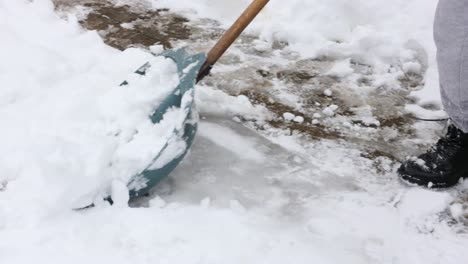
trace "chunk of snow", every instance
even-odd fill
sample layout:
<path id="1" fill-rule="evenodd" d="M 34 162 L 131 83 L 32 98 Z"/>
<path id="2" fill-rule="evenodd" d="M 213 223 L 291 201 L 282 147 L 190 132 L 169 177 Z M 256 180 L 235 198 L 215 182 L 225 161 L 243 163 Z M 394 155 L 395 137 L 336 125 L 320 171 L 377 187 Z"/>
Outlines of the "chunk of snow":
<path id="1" fill-rule="evenodd" d="M 460 220 L 463 216 L 464 212 L 463 205 L 459 203 L 455 203 L 450 206 L 450 212 L 453 218 L 457 220 Z"/>
<path id="2" fill-rule="evenodd" d="M 377 127 L 380 127 L 380 121 L 377 120 L 373 117 L 362 117 L 361 121 L 362 121 L 363 124 L 367 126 L 371 126 L 373 125 Z"/>
<path id="3" fill-rule="evenodd" d="M 163 52 L 164 50 L 164 49 L 163 45 L 158 44 L 154 44 L 156 45 L 153 45 L 149 47 L 150 51 L 154 54 L 159 54 Z"/>
<path id="4" fill-rule="evenodd" d="M 422 67 L 420 63 L 416 62 L 405 62 L 402 67 L 405 72 L 408 73 L 413 73 L 417 74 L 421 72 Z"/>
<path id="5" fill-rule="evenodd" d="M 422 159 L 415 157 L 414 157 L 410 160 L 414 161 L 414 163 L 425 170 L 429 170 L 429 169 L 426 164 L 426 161 Z M 432 187 L 432 183 L 430 183 L 431 185 Z"/>
<path id="6" fill-rule="evenodd" d="M 121 27 L 125 29 L 132 29 L 134 28 L 134 24 L 132 23 L 124 23 L 120 24 Z"/>
<path id="7" fill-rule="evenodd" d="M 329 106 L 330 109 L 335 112 L 339 107 L 337 105 L 333 105 L 333 104 Z"/>
<path id="8" fill-rule="evenodd" d="M 335 113 L 331 107 L 327 107 L 323 109 L 322 113 L 329 117 L 331 117 L 335 115 Z"/>
<path id="9" fill-rule="evenodd" d="M 283 114 L 283 116 L 284 120 L 288 121 L 292 121 L 296 116 L 294 114 L 287 112 Z"/>
<path id="10" fill-rule="evenodd" d="M 247 97 L 243 95 L 239 96 L 232 96 L 222 91 L 205 86 L 198 85 L 197 89 L 196 98 L 197 106 L 200 112 L 204 113 L 207 112 L 213 115 L 225 115 L 229 116 L 236 115 L 244 117 L 246 119 L 251 119 L 262 120 L 273 116 L 264 106 L 258 105 L 253 105 Z"/>
<path id="11" fill-rule="evenodd" d="M 407 104 L 405 107 L 405 111 L 413 115 L 417 118 L 424 119 L 448 119 L 448 115 L 445 111 L 441 110 L 429 110 L 424 108 L 419 105 L 415 104 Z"/>
<path id="12" fill-rule="evenodd" d="M 327 97 L 331 97 L 333 93 L 330 89 L 325 89 L 324 91 L 324 95 L 329 96 Z"/>
<path id="13" fill-rule="evenodd" d="M 297 117 L 294 117 L 293 121 L 297 123 L 303 123 L 304 121 L 304 117 L 300 116 L 295 116 Z"/>

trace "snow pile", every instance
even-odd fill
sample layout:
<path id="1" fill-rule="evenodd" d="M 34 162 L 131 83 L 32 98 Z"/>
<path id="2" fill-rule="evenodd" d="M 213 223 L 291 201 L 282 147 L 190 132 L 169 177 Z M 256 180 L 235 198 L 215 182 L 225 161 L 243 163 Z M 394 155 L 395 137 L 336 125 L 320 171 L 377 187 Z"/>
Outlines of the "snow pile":
<path id="1" fill-rule="evenodd" d="M 2 40 L 0 44 L 0 84 L 0 119 L 2 123 L 0 134 L 0 183 L 8 183 L 0 193 L 0 207 L 11 217 L 23 218 L 29 209 L 41 211 L 69 209 L 79 204 L 86 205 L 98 198 L 109 194 L 111 185 L 114 192 L 129 193 L 125 186 L 131 177 L 145 169 L 163 146 L 177 124 L 167 121 L 154 126 L 149 118 L 155 106 L 175 88 L 179 81 L 175 65 L 171 60 L 151 55 L 135 49 L 120 52 L 106 46 L 96 33 L 84 33 L 71 16 L 68 23 L 59 19 L 54 13 L 54 6 L 48 1 L 0 1 L 0 26 L 2 30 Z M 147 60 L 152 64 L 145 77 L 132 73 Z M 172 110 L 170 120 L 175 120 L 183 111 Z M 130 85 L 118 86 L 125 79 Z"/>

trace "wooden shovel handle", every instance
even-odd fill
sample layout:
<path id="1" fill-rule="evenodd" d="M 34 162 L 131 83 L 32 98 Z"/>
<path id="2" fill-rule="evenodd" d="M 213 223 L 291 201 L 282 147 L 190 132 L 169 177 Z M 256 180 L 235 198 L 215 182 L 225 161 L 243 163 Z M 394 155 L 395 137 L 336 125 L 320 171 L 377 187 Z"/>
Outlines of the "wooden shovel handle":
<path id="1" fill-rule="evenodd" d="M 237 20 L 221 38 L 217 43 L 210 51 L 207 56 L 207 59 L 205 63 L 202 67 L 197 78 L 197 82 L 203 79 L 207 75 L 208 75 L 212 67 L 232 44 L 259 13 L 266 5 L 270 0 L 254 0 L 249 6 Z"/>

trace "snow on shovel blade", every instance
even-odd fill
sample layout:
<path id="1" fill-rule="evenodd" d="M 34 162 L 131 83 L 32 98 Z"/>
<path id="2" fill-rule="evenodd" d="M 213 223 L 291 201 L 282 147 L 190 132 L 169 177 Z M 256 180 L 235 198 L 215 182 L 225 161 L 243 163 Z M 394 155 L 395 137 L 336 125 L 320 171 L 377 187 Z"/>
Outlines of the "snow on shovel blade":
<path id="1" fill-rule="evenodd" d="M 154 158 L 151 164 L 141 173 L 132 178 L 128 185 L 130 192 L 130 197 L 132 198 L 147 194 L 151 188 L 171 173 L 183 159 L 187 153 L 193 142 L 197 129 L 198 114 L 195 107 L 194 96 L 195 93 L 194 88 L 199 71 L 206 59 L 206 54 L 187 55 L 189 54 L 183 49 L 165 51 L 160 55 L 172 59 L 176 64 L 180 80 L 179 84 L 169 96 L 162 101 L 160 105 L 156 108 L 150 118 L 154 124 L 158 123 L 164 118 L 164 114 L 170 109 L 175 107 L 184 109 L 184 118 L 180 120 L 173 132 L 159 153 Z M 134 73 L 145 75 L 145 71 L 152 66 L 147 62 Z M 121 85 L 127 85 L 126 80 Z"/>
<path id="2" fill-rule="evenodd" d="M 194 89 L 195 83 L 199 81 L 209 74 L 210 70 L 218 60 L 266 5 L 270 0 L 254 0 L 234 23 L 223 35 L 207 55 L 203 54 L 189 55 L 183 49 L 167 51 L 160 55 L 173 59 L 177 65 L 180 82 L 178 86 L 155 110 L 151 118 L 152 122 L 156 124 L 165 118 L 164 116 L 171 108 L 176 107 L 184 110 L 184 117 L 176 127 L 162 149 L 155 157 L 149 166 L 140 174 L 132 178 L 128 186 L 130 193 L 130 198 L 136 197 L 147 194 L 151 188 L 155 186 L 160 180 L 168 176 L 177 166 L 182 160 L 188 151 L 194 139 L 197 128 L 197 113 L 194 104 Z M 145 75 L 147 69 L 151 67 L 150 63 L 146 63 L 134 73 Z M 125 80 L 122 85 L 128 84 Z"/>

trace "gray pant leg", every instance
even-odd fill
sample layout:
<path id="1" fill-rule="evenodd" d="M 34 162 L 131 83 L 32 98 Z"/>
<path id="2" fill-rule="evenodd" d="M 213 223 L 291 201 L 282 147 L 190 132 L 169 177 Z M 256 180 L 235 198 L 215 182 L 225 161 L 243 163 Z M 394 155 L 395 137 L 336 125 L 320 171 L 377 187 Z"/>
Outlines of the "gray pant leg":
<path id="1" fill-rule="evenodd" d="M 445 110 L 453 121 L 455 125 L 466 133 L 468 133 L 468 0 L 439 0 L 435 21 L 434 30 L 434 36 L 437 47 L 437 57 L 440 79 L 441 93 Z"/>

